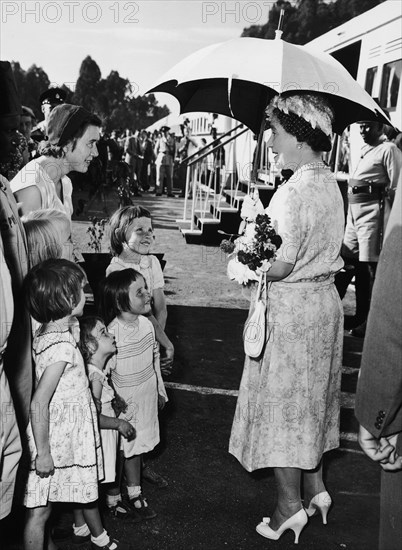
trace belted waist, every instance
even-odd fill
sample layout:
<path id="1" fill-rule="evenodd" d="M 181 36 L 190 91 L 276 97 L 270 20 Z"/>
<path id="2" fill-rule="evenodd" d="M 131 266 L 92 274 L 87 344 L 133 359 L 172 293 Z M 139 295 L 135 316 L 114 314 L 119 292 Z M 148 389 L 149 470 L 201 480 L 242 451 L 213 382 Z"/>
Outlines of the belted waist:
<path id="1" fill-rule="evenodd" d="M 357 194 L 364 193 L 372 195 L 378 195 L 373 198 L 379 198 L 384 189 L 386 184 L 379 183 L 368 180 L 361 180 L 351 178 L 348 183 L 348 194 Z"/>

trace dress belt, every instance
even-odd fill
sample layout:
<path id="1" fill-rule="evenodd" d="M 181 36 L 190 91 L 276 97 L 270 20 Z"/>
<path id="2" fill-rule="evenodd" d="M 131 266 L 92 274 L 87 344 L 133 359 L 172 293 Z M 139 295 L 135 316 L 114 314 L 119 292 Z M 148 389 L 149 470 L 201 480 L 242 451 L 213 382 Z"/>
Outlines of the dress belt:
<path id="1" fill-rule="evenodd" d="M 333 275 L 323 280 L 314 281 L 316 280 L 301 281 L 292 282 L 276 281 L 272 281 L 273 288 L 285 288 L 289 290 L 293 288 L 313 288 L 311 287 L 319 288 L 329 286 L 333 284 L 335 279 Z"/>

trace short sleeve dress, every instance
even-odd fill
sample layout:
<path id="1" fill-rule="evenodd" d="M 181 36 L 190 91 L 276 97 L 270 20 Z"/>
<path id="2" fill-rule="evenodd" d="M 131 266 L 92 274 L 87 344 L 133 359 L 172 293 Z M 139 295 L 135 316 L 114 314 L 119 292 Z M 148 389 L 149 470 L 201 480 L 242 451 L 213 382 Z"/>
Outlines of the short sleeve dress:
<path id="1" fill-rule="evenodd" d="M 114 334 L 116 340 L 117 354 L 111 358 L 111 372 L 112 380 L 116 390 L 126 402 L 128 406 L 127 411 L 120 416 L 131 423 L 136 428 L 136 438 L 131 441 L 121 438 L 121 447 L 126 458 L 151 451 L 159 443 L 158 394 L 162 395 L 167 402 L 167 397 L 159 366 L 159 353 L 153 326 L 147 318 L 140 316 L 132 324 L 124 323 L 115 318 L 108 326 L 108 331 Z"/>
<path id="2" fill-rule="evenodd" d="M 54 464 L 54 475 L 44 478 L 39 477 L 35 470 L 36 447 L 31 424 L 35 419 L 35 411 L 31 412 L 31 419 L 27 429 L 28 442 L 31 461 L 25 493 L 24 504 L 29 508 L 44 506 L 49 502 L 61 502 L 90 503 L 98 499 L 98 481 L 103 478 L 103 464 L 101 444 L 98 428 L 97 413 L 90 390 L 82 356 L 72 335 L 67 329 L 53 332 L 37 332 L 33 344 L 33 351 L 36 367 L 36 384 L 40 380 L 45 370 L 57 362 L 63 361 L 67 363 L 49 405 L 49 436 L 50 450 Z"/>
<path id="3" fill-rule="evenodd" d="M 112 272 L 132 268 L 139 272 L 144 276 L 149 292 L 152 293 L 155 289 L 164 289 L 164 279 L 162 270 L 159 261 L 155 255 L 142 255 L 139 265 L 138 263 L 125 262 L 118 257 L 113 257 L 106 271 L 106 275 L 108 275 Z"/>
<path id="4" fill-rule="evenodd" d="M 104 466 L 104 478 L 101 483 L 110 483 L 115 481 L 116 471 L 116 460 L 119 435 L 117 431 L 113 429 L 101 429 L 100 432 Z M 101 405 L 102 405 L 101 414 L 106 416 L 115 418 L 116 416 L 112 406 L 112 401 L 115 395 L 113 389 L 108 382 L 106 374 L 91 364 L 87 364 L 88 377 L 90 381 L 98 380 L 102 384 Z"/>
<path id="5" fill-rule="evenodd" d="M 62 187 L 63 201 L 61 201 L 56 192 L 54 182 L 43 169 L 37 159 L 33 159 L 22 168 L 10 182 L 10 186 L 13 193 L 32 186 L 36 186 L 39 190 L 41 195 L 41 209 L 55 209 L 65 213 L 70 220 L 73 212 L 72 195 L 72 183 L 68 176 L 64 176 L 61 181 Z"/>
<path id="6" fill-rule="evenodd" d="M 339 446 L 340 388 L 343 339 L 343 310 L 334 282 L 334 275 L 344 265 L 340 255 L 344 229 L 343 201 L 335 177 L 322 162 L 303 166 L 276 192 L 266 210 L 283 241 L 276 259 L 295 264 L 291 273 L 281 281 L 268 283 L 268 300 L 266 314 L 266 342 L 260 357 L 254 359 L 246 356 L 229 446 L 229 450 L 248 471 L 266 467 L 292 467 L 311 470 L 319 464 L 323 453 Z"/>

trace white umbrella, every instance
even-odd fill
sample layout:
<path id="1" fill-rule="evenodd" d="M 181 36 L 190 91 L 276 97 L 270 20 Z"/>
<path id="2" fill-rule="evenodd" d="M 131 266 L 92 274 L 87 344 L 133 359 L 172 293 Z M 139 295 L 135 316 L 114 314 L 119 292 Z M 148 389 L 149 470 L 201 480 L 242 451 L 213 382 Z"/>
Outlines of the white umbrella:
<path id="1" fill-rule="evenodd" d="M 274 94 L 280 93 L 284 95 L 296 91 L 307 92 L 315 91 L 326 95 L 335 111 L 334 131 L 340 133 L 351 123 L 361 120 L 376 120 L 390 124 L 389 120 L 379 106 L 340 63 L 331 56 L 310 47 L 294 45 L 280 39 L 270 40 L 244 37 L 212 45 L 197 51 L 184 59 L 163 75 L 149 92 L 168 92 L 178 99 L 182 113 L 197 111 L 215 112 L 232 117 L 245 124 L 256 133 L 259 131 L 265 107 Z"/>

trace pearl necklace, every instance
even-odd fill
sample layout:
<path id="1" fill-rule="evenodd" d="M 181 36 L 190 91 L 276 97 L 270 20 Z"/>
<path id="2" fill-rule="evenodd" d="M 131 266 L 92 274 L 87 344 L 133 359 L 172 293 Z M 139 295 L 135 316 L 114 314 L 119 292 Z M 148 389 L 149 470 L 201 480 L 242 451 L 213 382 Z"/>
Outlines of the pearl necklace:
<path id="1" fill-rule="evenodd" d="M 324 162 L 320 161 L 315 161 L 317 162 L 312 162 L 304 164 L 295 171 L 290 178 L 277 187 L 279 188 L 278 189 L 285 185 L 286 184 L 294 178 L 294 176 L 300 172 L 307 170 L 311 170 L 322 169 L 330 170 L 330 167 L 325 164 Z"/>

